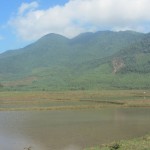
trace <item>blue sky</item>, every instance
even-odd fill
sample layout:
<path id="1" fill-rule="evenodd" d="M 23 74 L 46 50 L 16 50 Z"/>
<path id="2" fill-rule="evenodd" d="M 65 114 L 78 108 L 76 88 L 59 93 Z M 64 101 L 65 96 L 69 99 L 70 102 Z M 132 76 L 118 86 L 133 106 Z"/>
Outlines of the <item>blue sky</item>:
<path id="1" fill-rule="evenodd" d="M 0 53 L 5 51 L 8 50 L 13 49 L 20 48 L 24 46 L 25 46 L 35 40 L 27 41 L 29 40 L 23 40 L 15 33 L 14 28 L 12 28 L 9 24 L 10 19 L 17 13 L 17 11 L 22 4 L 25 3 L 30 3 L 34 1 L 30 0 L 11 0 L 9 1 L 5 0 L 1 0 L 0 3 L 1 3 L 0 6 Z M 64 5 L 69 0 L 37 0 L 38 4 L 39 2 L 40 9 L 48 9 L 50 7 L 54 7 L 56 5 Z"/>
<path id="2" fill-rule="evenodd" d="M 100 30 L 110 30 L 117 31 L 132 30 L 145 33 L 150 32 L 150 10 L 149 8 L 150 4 L 150 0 L 32 0 L 10 0 L 12 1 L 1 0 L 0 9 L 0 53 L 1 53 L 7 50 L 20 48 L 26 45 L 35 41 L 46 34 L 51 33 L 57 33 L 71 38 L 83 32 L 94 32 Z"/>

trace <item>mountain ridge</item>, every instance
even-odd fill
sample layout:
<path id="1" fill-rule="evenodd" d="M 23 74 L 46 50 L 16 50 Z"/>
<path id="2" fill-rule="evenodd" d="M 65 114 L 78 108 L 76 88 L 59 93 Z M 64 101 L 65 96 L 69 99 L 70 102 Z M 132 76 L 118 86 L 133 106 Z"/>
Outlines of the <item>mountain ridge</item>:
<path id="1" fill-rule="evenodd" d="M 149 68 L 150 60 L 150 34 L 139 33 L 134 31 L 121 31 L 117 32 L 109 31 L 99 31 L 94 33 L 91 32 L 83 33 L 71 39 L 61 35 L 52 33 L 45 35 L 35 42 L 23 48 L 16 50 L 10 51 L 0 54 L 0 82 L 3 86 L 3 89 L 16 90 L 43 90 L 41 89 L 50 90 L 72 90 L 108 88 L 150 88 L 150 85 L 146 84 L 146 79 L 149 80 L 150 66 Z M 138 77 L 139 81 L 134 79 Z"/>

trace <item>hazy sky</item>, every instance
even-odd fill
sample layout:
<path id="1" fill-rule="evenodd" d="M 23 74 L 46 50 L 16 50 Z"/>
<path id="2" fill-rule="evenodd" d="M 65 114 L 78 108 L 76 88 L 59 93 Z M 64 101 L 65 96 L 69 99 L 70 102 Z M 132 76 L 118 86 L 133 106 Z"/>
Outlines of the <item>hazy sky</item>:
<path id="1" fill-rule="evenodd" d="M 37 0 L 33 1 L 29 0 L 9 0 L 11 1 L 4 0 L 0 0 L 0 52 L 11 49 L 15 49 L 26 45 L 36 40 L 42 36 L 49 33 L 57 33 L 71 38 L 82 32 L 92 31 L 93 32 L 100 30 L 111 30 L 115 31 L 126 30 L 132 30 L 142 32 L 150 32 L 150 0 Z"/>

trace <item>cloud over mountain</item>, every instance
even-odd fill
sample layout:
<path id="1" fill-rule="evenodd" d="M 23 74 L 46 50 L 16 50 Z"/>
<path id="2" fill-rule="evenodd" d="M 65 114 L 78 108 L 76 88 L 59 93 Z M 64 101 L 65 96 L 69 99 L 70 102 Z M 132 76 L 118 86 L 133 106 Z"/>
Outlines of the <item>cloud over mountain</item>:
<path id="1" fill-rule="evenodd" d="M 46 34 L 51 32 L 61 34 L 70 37 L 72 37 L 82 32 L 108 29 L 111 30 L 124 30 L 129 29 L 127 30 L 133 29 L 137 31 L 148 32 L 150 28 L 150 15 L 149 11 L 150 1 L 148 0 L 70 0 L 64 5 L 57 5 L 53 7 L 46 9 L 41 9 L 39 3 L 35 1 L 31 3 L 23 3 L 18 10 L 17 14 L 12 18 L 9 22 L 15 29 L 18 35 L 22 38 L 26 40 L 33 40 L 38 38 Z"/>

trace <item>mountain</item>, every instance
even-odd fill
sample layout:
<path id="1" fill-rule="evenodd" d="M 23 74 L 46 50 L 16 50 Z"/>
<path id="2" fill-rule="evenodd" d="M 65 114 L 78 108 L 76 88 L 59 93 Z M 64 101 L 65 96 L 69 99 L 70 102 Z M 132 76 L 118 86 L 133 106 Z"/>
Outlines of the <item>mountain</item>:
<path id="1" fill-rule="evenodd" d="M 44 36 L 34 43 L 25 47 L 21 49 L 16 50 L 8 51 L 4 53 L 0 54 L 0 77 L 1 89 L 6 90 L 83 90 L 107 88 L 150 88 L 147 81 L 150 80 L 149 73 L 150 75 L 150 34 L 145 34 L 132 31 L 122 31 L 118 32 L 106 31 L 101 31 L 93 33 L 91 32 L 83 33 L 71 39 L 65 37 L 57 34 L 52 33 Z"/>
<path id="2" fill-rule="evenodd" d="M 119 52 L 117 57 L 121 58 L 126 65 L 125 66 L 122 70 L 122 72 L 126 73 L 128 72 L 145 73 L 149 73 L 150 71 L 150 34 L 146 34 L 148 35 L 145 35 L 143 39 L 137 43 L 135 44 L 130 45 L 128 48 L 121 51 Z"/>

